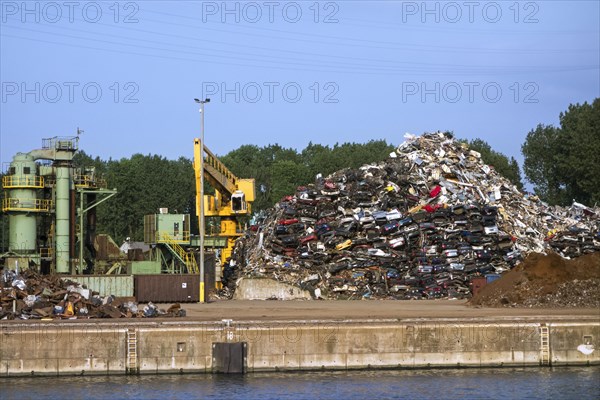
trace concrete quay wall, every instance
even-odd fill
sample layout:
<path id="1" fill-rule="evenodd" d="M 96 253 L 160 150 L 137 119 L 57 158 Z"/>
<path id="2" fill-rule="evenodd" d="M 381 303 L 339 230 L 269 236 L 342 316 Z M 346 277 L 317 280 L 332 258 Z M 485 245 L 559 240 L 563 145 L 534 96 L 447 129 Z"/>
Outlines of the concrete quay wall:
<path id="1" fill-rule="evenodd" d="M 182 322 L 173 320 L 160 322 L 133 321 L 105 322 L 8 322 L 0 324 L 0 377 L 43 375 L 73 375 L 141 373 L 204 373 L 223 372 L 223 364 L 240 362 L 244 372 L 337 369 L 394 368 L 590 365 L 600 364 L 600 319 L 565 320 L 556 318 L 543 321 L 483 319 L 471 320 L 458 319 L 343 321 L 306 321 L 238 322 L 225 320 L 218 322 Z"/>

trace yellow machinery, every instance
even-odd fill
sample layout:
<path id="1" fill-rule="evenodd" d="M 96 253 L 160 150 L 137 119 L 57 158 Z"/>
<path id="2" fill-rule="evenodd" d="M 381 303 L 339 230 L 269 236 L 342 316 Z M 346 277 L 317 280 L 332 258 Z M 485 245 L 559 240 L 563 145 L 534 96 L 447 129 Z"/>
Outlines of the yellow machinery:
<path id="1" fill-rule="evenodd" d="M 243 179 L 236 177 L 204 144 L 202 155 L 200 139 L 194 139 L 194 165 L 196 184 L 196 208 L 197 214 L 200 219 L 200 204 L 202 192 L 201 183 L 201 160 L 204 155 L 204 177 L 215 190 L 215 195 L 204 195 L 204 212 L 206 217 L 220 217 L 220 232 L 218 236 L 227 238 L 227 243 L 221 254 L 221 265 L 223 265 L 232 254 L 236 239 L 243 234 L 238 218 L 251 214 L 251 205 L 255 198 L 255 179 Z"/>

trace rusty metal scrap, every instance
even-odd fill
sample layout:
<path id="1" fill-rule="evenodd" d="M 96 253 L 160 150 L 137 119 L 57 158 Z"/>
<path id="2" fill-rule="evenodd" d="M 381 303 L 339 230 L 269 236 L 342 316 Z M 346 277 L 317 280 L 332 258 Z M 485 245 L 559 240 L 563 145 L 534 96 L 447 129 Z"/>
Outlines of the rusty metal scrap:
<path id="1" fill-rule="evenodd" d="M 26 269 L 19 274 L 10 270 L 3 270 L 0 279 L 0 319 L 39 319 L 43 318 L 64 319 L 119 318 L 167 317 L 185 316 L 185 311 L 177 304 L 170 307 L 168 311 L 161 310 L 151 303 L 144 306 L 139 305 L 132 301 L 115 297 L 111 295 L 102 297 L 78 283 L 61 279 L 59 275 L 41 275 L 31 270 Z"/>

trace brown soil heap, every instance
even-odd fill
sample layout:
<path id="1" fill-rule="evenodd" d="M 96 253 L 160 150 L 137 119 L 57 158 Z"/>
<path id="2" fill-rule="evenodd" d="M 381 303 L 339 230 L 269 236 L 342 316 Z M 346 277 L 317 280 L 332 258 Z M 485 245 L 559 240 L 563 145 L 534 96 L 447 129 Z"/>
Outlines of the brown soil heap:
<path id="1" fill-rule="evenodd" d="M 600 253 L 596 252 L 573 259 L 567 260 L 554 253 L 546 255 L 537 253 L 530 253 L 526 259 L 512 270 L 506 273 L 499 279 L 486 286 L 475 296 L 470 301 L 470 305 L 494 307 L 531 307 L 548 308 L 571 307 L 600 307 Z"/>

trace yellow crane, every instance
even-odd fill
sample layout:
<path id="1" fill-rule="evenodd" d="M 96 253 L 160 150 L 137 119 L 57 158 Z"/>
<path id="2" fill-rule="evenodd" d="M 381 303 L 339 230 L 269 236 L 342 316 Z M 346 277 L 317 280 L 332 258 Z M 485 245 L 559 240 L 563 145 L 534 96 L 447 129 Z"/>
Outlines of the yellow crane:
<path id="1" fill-rule="evenodd" d="M 244 234 L 238 218 L 251 214 L 251 205 L 255 198 L 255 180 L 238 178 L 204 145 L 203 147 L 200 139 L 196 138 L 194 142 L 194 164 L 196 188 L 196 211 L 199 218 L 199 224 L 202 224 L 200 209 L 202 198 L 201 175 L 202 167 L 201 163 L 204 158 L 204 177 L 215 190 L 215 195 L 204 195 L 204 214 L 208 217 L 220 217 L 220 232 L 216 235 L 227 239 L 226 245 L 221 252 L 220 260 L 222 266 L 232 254 L 235 244 L 235 240 Z"/>

